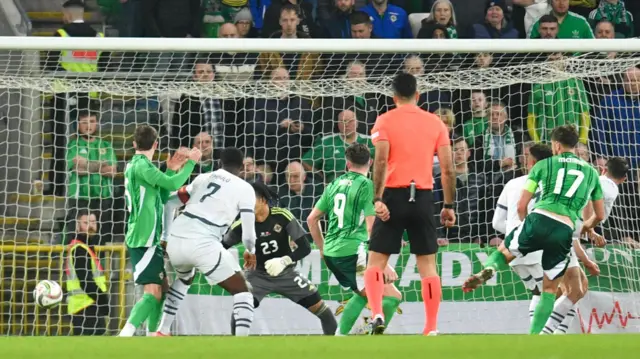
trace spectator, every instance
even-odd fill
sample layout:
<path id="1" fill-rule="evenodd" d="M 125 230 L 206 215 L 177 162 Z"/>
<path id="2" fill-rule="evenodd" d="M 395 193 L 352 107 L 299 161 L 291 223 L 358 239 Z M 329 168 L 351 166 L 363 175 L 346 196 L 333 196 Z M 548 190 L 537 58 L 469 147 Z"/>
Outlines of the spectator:
<path id="1" fill-rule="evenodd" d="M 614 25 L 616 38 L 630 38 L 634 37 L 634 19 L 632 13 L 626 10 L 625 2 L 621 0 L 600 0 L 599 6 L 589 14 L 589 22 L 594 29 L 599 22 L 603 20 L 607 20 Z"/>
<path id="2" fill-rule="evenodd" d="M 539 38 L 544 39 L 557 39 L 558 34 L 559 30 L 559 24 L 557 19 L 555 16 L 547 14 L 542 16 L 538 21 L 539 25 Z"/>
<path id="3" fill-rule="evenodd" d="M 558 39 L 585 39 L 594 38 L 594 35 L 590 25 L 585 18 L 569 11 L 569 0 L 549 0 L 551 5 L 551 10 L 550 14 L 556 17 L 559 23 Z M 536 22 L 531 30 L 530 37 L 535 39 L 540 37 L 539 26 L 539 22 Z"/>
<path id="4" fill-rule="evenodd" d="M 73 335 L 85 335 L 89 336 L 104 335 L 107 328 L 105 320 L 109 315 L 109 297 L 108 280 L 102 268 L 99 258 L 95 252 L 95 247 L 103 242 L 97 234 L 96 215 L 85 209 L 77 212 L 75 233 L 66 251 L 66 266 L 67 310 L 71 317 Z"/>
<path id="5" fill-rule="evenodd" d="M 432 24 L 436 24 L 444 26 L 446 29 L 446 38 L 454 39 L 459 37 L 456 27 L 457 23 L 453 5 L 450 0 L 436 0 L 433 4 L 429 15 L 426 19 L 422 21 L 422 27 L 419 32 L 417 38 L 433 38 L 434 32 L 424 28 Z M 422 34 L 423 29 L 427 30 L 426 34 Z M 440 39 L 445 37 L 436 37 Z"/>
<path id="6" fill-rule="evenodd" d="M 453 228 L 446 228 L 442 226 L 438 228 L 439 243 L 448 243 L 452 241 L 466 243 L 482 243 L 485 236 L 487 219 L 486 214 L 486 203 L 485 188 L 488 183 L 484 174 L 475 172 L 468 162 L 471 155 L 469 148 L 463 137 L 458 137 L 453 141 L 454 163 L 456 175 L 456 194 L 455 209 L 457 217 L 456 224 Z M 439 174 L 434 177 L 435 182 L 434 193 L 437 198 L 441 198 L 442 185 L 440 176 Z"/>
<path id="7" fill-rule="evenodd" d="M 225 21 L 233 21 L 238 13 L 244 9 L 249 9 L 245 7 L 248 6 L 248 0 L 216 0 L 219 2 L 220 10 Z"/>
<path id="8" fill-rule="evenodd" d="M 254 26 L 259 33 L 263 28 L 264 20 L 264 16 L 268 8 L 271 4 L 272 0 L 249 0 L 249 7 L 252 17 Z"/>
<path id="9" fill-rule="evenodd" d="M 271 172 L 268 165 L 262 166 L 257 165 L 255 160 L 251 157 L 246 157 L 243 161 L 244 168 L 240 174 L 240 176 L 248 182 L 262 182 L 266 184 L 270 184 L 271 176 L 267 176 L 267 171 Z"/>
<path id="10" fill-rule="evenodd" d="M 453 135 L 455 126 L 456 126 L 456 121 L 455 116 L 452 110 L 448 108 L 445 108 L 441 107 L 436 110 L 433 113 L 439 116 L 439 117 L 443 122 L 446 126 L 449 132 L 450 136 Z"/>
<path id="11" fill-rule="evenodd" d="M 305 230 L 309 231 L 306 225 L 306 219 L 310 213 L 317 199 L 321 194 L 324 186 L 315 184 L 307 175 L 305 170 L 300 162 L 294 161 L 287 165 L 285 172 L 286 184 L 281 186 L 279 192 L 280 206 L 289 209 L 296 219 L 305 226 Z"/>
<path id="12" fill-rule="evenodd" d="M 370 18 L 368 14 L 362 11 L 356 11 L 351 14 L 349 19 L 351 26 L 351 37 L 355 39 L 369 39 L 373 38 L 373 25 Z"/>
<path id="13" fill-rule="evenodd" d="M 192 173 L 192 177 L 195 178 L 198 174 L 211 172 L 218 169 L 217 157 L 217 149 L 213 145 L 213 139 L 210 133 L 205 132 L 201 132 L 196 135 L 193 141 L 193 147 L 197 148 L 201 151 L 202 155 L 201 159 L 196 165 Z"/>
<path id="14" fill-rule="evenodd" d="M 373 158 L 374 150 L 370 136 L 356 132 L 358 127 L 358 121 L 354 112 L 350 110 L 344 110 L 338 116 L 337 120 L 338 133 L 336 133 L 319 138 L 315 143 L 313 148 L 305 153 L 302 159 L 302 164 L 307 171 L 313 171 L 319 174 L 319 177 L 323 178 L 325 183 L 329 183 L 339 176 L 346 172 L 345 148 L 354 143 L 359 143 L 367 145 L 371 150 L 371 155 Z"/>
<path id="15" fill-rule="evenodd" d="M 327 18 L 322 20 L 324 36 L 328 38 L 352 38 L 350 16 L 354 12 L 355 0 L 335 0 L 335 8 L 328 14 Z"/>
<path id="16" fill-rule="evenodd" d="M 445 90 L 436 89 L 422 93 L 421 93 L 417 103 L 423 110 L 433 112 L 441 106 L 450 106 L 450 93 Z M 410 55 L 405 60 L 403 66 L 403 71 L 419 78 L 424 75 L 424 69 L 425 65 L 420 57 L 416 55 Z"/>
<path id="17" fill-rule="evenodd" d="M 468 145 L 473 145 L 474 143 L 475 137 L 485 132 L 489 124 L 486 95 L 481 91 L 475 91 L 471 93 L 471 118 L 463 123 L 463 136 Z"/>
<path id="18" fill-rule="evenodd" d="M 98 129 L 98 119 L 96 115 L 86 111 L 79 112 L 77 134 L 71 137 L 67 147 L 66 155 L 68 175 L 67 201 L 67 228 L 75 228 L 70 223 L 69 219 L 75 218 L 75 211 L 79 209 L 90 209 L 100 213 L 100 219 L 101 239 L 111 243 L 113 219 L 113 179 L 117 173 L 117 161 L 111 143 L 100 138 L 97 133 Z"/>
<path id="19" fill-rule="evenodd" d="M 474 156 L 478 165 L 477 172 L 493 172 L 498 173 L 504 171 L 510 171 L 516 169 L 516 146 L 518 142 L 513 131 L 508 124 L 508 113 L 505 105 L 499 102 L 493 101 L 490 106 L 490 110 L 489 125 L 485 132 L 477 136 L 473 143 L 475 143 Z"/>
<path id="20" fill-rule="evenodd" d="M 640 69 L 633 67 L 626 71 L 622 88 L 615 90 L 610 94 L 604 97 L 600 103 L 594 120 L 592 132 L 597 155 L 612 157 L 616 156 L 626 158 L 629 162 L 632 168 L 638 168 L 640 164 L 640 131 L 636 130 L 640 127 Z"/>
<path id="21" fill-rule="evenodd" d="M 248 141 L 256 151 L 255 157 L 257 161 L 263 161 L 270 165 L 277 173 L 281 173 L 289 161 L 301 158 L 301 149 L 310 147 L 313 141 L 312 130 L 312 123 L 313 113 L 311 109 L 311 101 L 296 95 L 290 95 L 288 91 L 289 81 L 289 74 L 285 68 L 277 68 L 271 72 L 271 85 L 276 89 L 281 89 L 281 95 L 276 98 L 261 99 L 261 98 L 251 100 L 247 106 L 247 114 L 246 119 L 248 132 L 253 138 Z"/>
<path id="22" fill-rule="evenodd" d="M 422 26 L 418 33 L 417 38 L 426 39 L 449 39 L 449 33 L 446 26 L 440 24 L 428 22 L 428 23 L 423 22 Z M 430 54 L 430 59 L 432 55 L 434 54 Z"/>
<path id="23" fill-rule="evenodd" d="M 575 152 L 576 156 L 580 158 L 584 161 L 588 163 L 591 163 L 591 158 L 590 154 L 589 149 L 586 144 L 582 143 L 578 143 L 576 147 Z"/>
<path id="24" fill-rule="evenodd" d="M 281 67 L 285 68 L 290 76 L 294 77 L 300 80 L 308 80 L 315 76 L 316 73 L 321 73 L 320 63 L 320 59 L 318 55 L 313 53 L 292 53 L 264 53 L 260 54 L 260 60 L 264 73 L 269 73 L 274 69 Z M 280 9 L 280 20 L 281 30 L 272 33 L 271 38 L 293 39 L 298 38 L 309 38 L 307 33 L 299 30 L 299 26 L 300 20 L 298 16 L 299 13 L 294 5 L 288 4 L 284 4 Z"/>
<path id="25" fill-rule="evenodd" d="M 259 78 L 258 65 L 257 67 L 259 55 L 256 53 L 223 52 L 211 54 L 211 61 L 209 61 L 214 67 L 216 78 L 222 82 L 247 82 Z M 239 26 L 231 23 L 225 23 L 220 26 L 218 30 L 218 38 L 240 38 L 239 29 L 247 30 L 244 25 Z M 244 13 L 239 11 L 238 16 Z"/>
<path id="26" fill-rule="evenodd" d="M 317 0 L 317 15 L 318 23 L 323 24 L 325 20 L 330 18 L 332 13 L 336 7 L 339 7 L 337 0 Z M 353 9 L 359 9 L 367 5 L 368 0 L 354 0 L 348 2 L 353 2 Z M 343 4 L 348 1 L 342 0 Z"/>
<path id="27" fill-rule="evenodd" d="M 595 29 L 595 37 L 598 39 L 613 39 L 617 36 L 616 35 L 614 24 L 607 20 L 601 20 L 596 24 Z"/>
<path id="28" fill-rule="evenodd" d="M 255 38 L 259 37 L 258 30 L 254 25 L 253 17 L 249 8 L 244 8 L 234 15 L 233 21 L 237 29 L 239 37 L 244 38 Z"/>
<path id="29" fill-rule="evenodd" d="M 473 30 L 473 38 L 484 39 L 489 39 L 493 38 L 498 39 L 515 39 L 519 37 L 518 31 L 514 28 L 507 19 L 508 8 L 505 0 L 491 0 L 487 2 L 486 11 L 485 22 L 481 24 L 474 24 L 472 28 Z"/>
<path id="30" fill-rule="evenodd" d="M 514 5 L 517 5 L 525 8 L 524 27 L 526 33 L 526 37 L 529 38 L 532 30 L 532 28 L 536 21 L 541 18 L 544 14 L 548 14 L 550 9 L 549 4 L 549 0 L 513 0 Z"/>
<path id="31" fill-rule="evenodd" d="M 388 0 L 372 0 L 370 4 L 360 10 L 368 14 L 372 21 L 374 35 L 379 38 L 393 39 L 408 38 L 413 38 L 413 36 L 407 13 L 401 8 L 392 4 L 388 4 Z"/>
<path id="32" fill-rule="evenodd" d="M 472 25 L 482 22 L 486 14 L 485 8 L 482 6 L 478 6 L 479 0 L 451 0 L 455 12 L 457 25 L 457 31 L 460 38 L 470 38 L 472 33 Z"/>
<path id="33" fill-rule="evenodd" d="M 316 26 L 313 16 L 313 7 L 312 3 L 306 0 L 274 0 L 265 12 L 262 31 L 262 37 L 271 38 L 292 38 L 292 34 L 297 34 L 296 37 L 300 38 L 309 37 L 314 38 L 319 36 L 319 31 Z M 291 12 L 296 14 L 295 19 Z M 286 31 L 287 35 L 283 36 Z M 306 35 L 298 35 L 302 33 Z"/>
<path id="34" fill-rule="evenodd" d="M 580 142 L 587 143 L 591 118 L 589 114 L 590 109 L 589 100 L 582 79 L 571 78 L 551 83 L 533 84 L 529 105 L 527 125 L 529 135 L 534 142 L 549 142 L 551 131 L 556 127 L 569 124 L 576 126 L 580 134 Z M 557 57 L 550 56 L 550 61 L 558 60 Z"/>
<path id="35" fill-rule="evenodd" d="M 145 37 L 166 37 L 173 38 L 200 37 L 202 25 L 202 12 L 200 0 L 142 0 L 142 11 L 144 22 L 144 29 Z"/>
<path id="36" fill-rule="evenodd" d="M 213 148 L 223 148 L 232 145 L 228 140 L 235 136 L 234 116 L 235 104 L 232 100 L 225 100 L 204 96 L 198 97 L 184 94 L 175 106 L 174 116 L 171 126 L 172 143 L 174 147 L 182 146 L 190 147 L 196 135 L 202 132 L 211 133 L 213 140 Z M 197 59 L 194 68 L 193 80 L 201 86 L 211 85 L 216 77 L 212 66 L 207 59 Z"/>
<path id="37" fill-rule="evenodd" d="M 597 0 L 569 0 L 569 11 L 574 13 L 587 19 L 592 10 L 596 8 Z"/>

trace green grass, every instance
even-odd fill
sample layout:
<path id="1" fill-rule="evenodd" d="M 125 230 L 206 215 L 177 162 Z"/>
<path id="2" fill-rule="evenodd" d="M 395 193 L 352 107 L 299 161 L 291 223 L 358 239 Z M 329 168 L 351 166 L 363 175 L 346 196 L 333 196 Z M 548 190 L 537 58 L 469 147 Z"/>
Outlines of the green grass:
<path id="1" fill-rule="evenodd" d="M 640 358 L 640 335 L 567 335 L 563 336 L 475 335 L 447 335 L 437 337 L 407 336 L 388 336 L 314 337 L 296 336 L 235 338 L 231 337 L 175 337 L 153 338 L 142 337 L 130 338 L 106 337 L 8 337 L 0 338 L 1 358 L 74 359 L 183 359 L 238 359 L 242 358 L 263 359 L 340 359 L 344 358 L 357 359 L 414 359 L 465 359 L 599 359 Z"/>

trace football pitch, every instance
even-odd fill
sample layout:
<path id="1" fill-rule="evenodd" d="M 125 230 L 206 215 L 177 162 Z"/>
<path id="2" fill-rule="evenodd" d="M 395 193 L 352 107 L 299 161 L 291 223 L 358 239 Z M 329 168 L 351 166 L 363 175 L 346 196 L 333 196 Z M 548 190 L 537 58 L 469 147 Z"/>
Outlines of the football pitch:
<path id="1" fill-rule="evenodd" d="M 250 337 L 246 338 L 224 337 L 174 337 L 156 338 L 138 337 L 130 338 L 108 337 L 8 337 L 0 338 L 0 357 L 10 359 L 21 358 L 102 359 L 183 359 L 217 358 L 224 359 L 248 358 L 257 359 L 340 359 L 344 358 L 355 359 L 383 358 L 396 359 L 461 359 L 597 359 L 640 358 L 640 335 L 576 335 L 554 336 L 497 335 L 457 335 L 432 337 L 414 336 L 390 336 L 366 336 L 334 337 L 308 336 Z"/>

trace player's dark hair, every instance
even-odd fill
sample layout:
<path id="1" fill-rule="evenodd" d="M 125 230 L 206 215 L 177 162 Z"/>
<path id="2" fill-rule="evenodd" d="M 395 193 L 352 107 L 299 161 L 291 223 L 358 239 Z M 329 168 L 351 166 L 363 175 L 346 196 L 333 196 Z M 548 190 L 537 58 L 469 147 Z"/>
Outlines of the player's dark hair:
<path id="1" fill-rule="evenodd" d="M 370 16 L 366 13 L 362 11 L 353 11 L 349 17 L 350 24 L 353 25 L 367 24 L 371 24 L 371 20 Z"/>
<path id="2" fill-rule="evenodd" d="M 242 152 L 238 149 L 233 147 L 227 147 L 221 151 L 220 156 L 220 164 L 222 168 L 230 172 L 235 174 L 241 171 L 243 167 L 244 156 Z"/>
<path id="3" fill-rule="evenodd" d="M 140 151 L 144 151 L 151 150 L 156 142 L 158 138 L 158 134 L 156 130 L 152 127 L 148 125 L 144 124 L 136 127 L 134 135 L 134 140 L 136 144 L 136 150 Z"/>
<path id="4" fill-rule="evenodd" d="M 579 141 L 579 135 L 577 129 L 572 125 L 565 125 L 554 128 L 551 134 L 551 140 L 558 142 L 564 146 L 572 149 L 576 147 Z"/>
<path id="5" fill-rule="evenodd" d="M 537 161 L 535 162 L 540 161 L 553 156 L 553 154 L 552 150 L 549 145 L 539 143 L 532 145 L 529 149 L 529 154 Z"/>
<path id="6" fill-rule="evenodd" d="M 539 20 L 539 22 L 540 24 L 545 23 L 555 23 L 559 24 L 559 23 L 558 19 L 554 16 L 550 14 L 545 14 L 547 15 L 543 15 Z"/>
<path id="7" fill-rule="evenodd" d="M 256 181 L 258 182 L 252 182 L 251 184 L 256 194 L 256 196 L 266 201 L 266 202 L 270 202 L 277 198 L 277 195 L 262 182 Z"/>
<path id="8" fill-rule="evenodd" d="M 348 161 L 357 166 L 365 166 L 369 164 L 370 160 L 370 151 L 369 147 L 363 144 L 359 143 L 352 143 L 345 151 L 345 156 Z"/>
<path id="9" fill-rule="evenodd" d="M 607 161 L 606 165 L 607 169 L 607 173 L 611 175 L 615 179 L 620 180 L 624 179 L 627 175 L 629 170 L 629 165 L 626 159 L 619 157 L 612 157 Z"/>
<path id="10" fill-rule="evenodd" d="M 78 120 L 91 117 L 96 117 L 97 119 L 97 115 L 88 110 L 80 110 L 78 113 Z"/>
<path id="11" fill-rule="evenodd" d="M 75 218 L 78 220 L 84 216 L 90 216 L 92 213 L 89 209 L 85 208 L 80 208 L 82 209 L 78 209 L 76 212 Z"/>
<path id="12" fill-rule="evenodd" d="M 393 81 L 393 85 L 394 94 L 399 97 L 407 99 L 414 97 L 417 91 L 417 82 L 416 78 L 412 75 L 407 73 L 401 73 L 396 75 Z"/>
<path id="13" fill-rule="evenodd" d="M 284 4 L 283 5 L 280 11 L 280 15 L 284 13 L 285 12 L 292 12 L 296 13 L 297 16 L 298 14 L 298 10 L 296 6 L 288 2 Z"/>

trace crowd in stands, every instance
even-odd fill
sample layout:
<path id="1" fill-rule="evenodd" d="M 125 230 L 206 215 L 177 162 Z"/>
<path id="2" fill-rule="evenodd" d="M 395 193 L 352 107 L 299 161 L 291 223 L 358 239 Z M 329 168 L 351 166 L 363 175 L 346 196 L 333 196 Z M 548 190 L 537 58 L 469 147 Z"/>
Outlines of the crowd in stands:
<path id="1" fill-rule="evenodd" d="M 244 178 L 268 183 L 279 196 L 281 205 L 289 208 L 302 223 L 327 183 L 345 172 L 344 149 L 349 143 L 358 142 L 372 146 L 369 134 L 377 116 L 395 107 L 391 97 L 378 93 L 363 93 L 357 96 L 320 96 L 312 98 L 287 93 L 291 81 L 330 78 L 370 82 L 403 71 L 419 76 L 441 72 L 549 62 L 562 67 L 566 58 L 585 54 L 532 54 L 528 56 L 509 54 L 352 54 L 223 53 L 200 55 L 185 65 L 193 74 L 194 83 L 269 81 L 283 92 L 272 98 L 213 98 L 184 95 L 174 102 L 168 133 L 170 147 L 198 146 L 204 154 L 198 172 L 215 170 L 217 151 L 229 145 L 246 150 Z M 631 38 L 640 35 L 640 1 L 624 0 L 395 0 L 189 0 L 99 0 L 119 29 L 120 36 L 138 37 L 305 38 L 399 39 L 404 38 L 441 39 L 589 39 Z M 609 156 L 623 156 L 629 160 L 634 170 L 607 227 L 608 238 L 627 241 L 640 240 L 640 192 L 637 186 L 640 151 L 640 68 L 634 67 L 612 77 L 562 80 L 550 83 L 512 85 L 488 91 L 434 89 L 421 94 L 418 106 L 435 113 L 450 127 L 457 178 L 456 227 L 441 231 L 440 243 L 463 242 L 495 245 L 501 241 L 490 225 L 495 204 L 505 182 L 524 173 L 524 157 L 532 143 L 549 141 L 549 133 L 556 125 L 573 124 L 578 127 L 581 138 L 580 157 L 601 169 Z M 89 176 L 96 178 L 87 182 L 107 188 L 100 191 L 89 186 L 86 198 L 110 198 L 123 195 L 111 190 L 115 172 L 112 146 L 104 139 L 84 146 L 97 157 L 84 161 L 77 151 L 79 139 L 67 142 L 68 177 L 73 183 Z M 78 118 L 78 135 L 96 128 L 100 113 L 82 112 Z M 411 26 L 410 14 L 429 13 L 416 28 Z M 589 54 L 593 59 L 612 59 L 625 54 Z M 439 176 L 435 176 L 435 196 L 441 198 Z M 125 208 L 107 201 L 109 208 Z M 67 194 L 81 189 L 70 185 Z M 103 218 L 125 218 L 109 213 Z"/>

